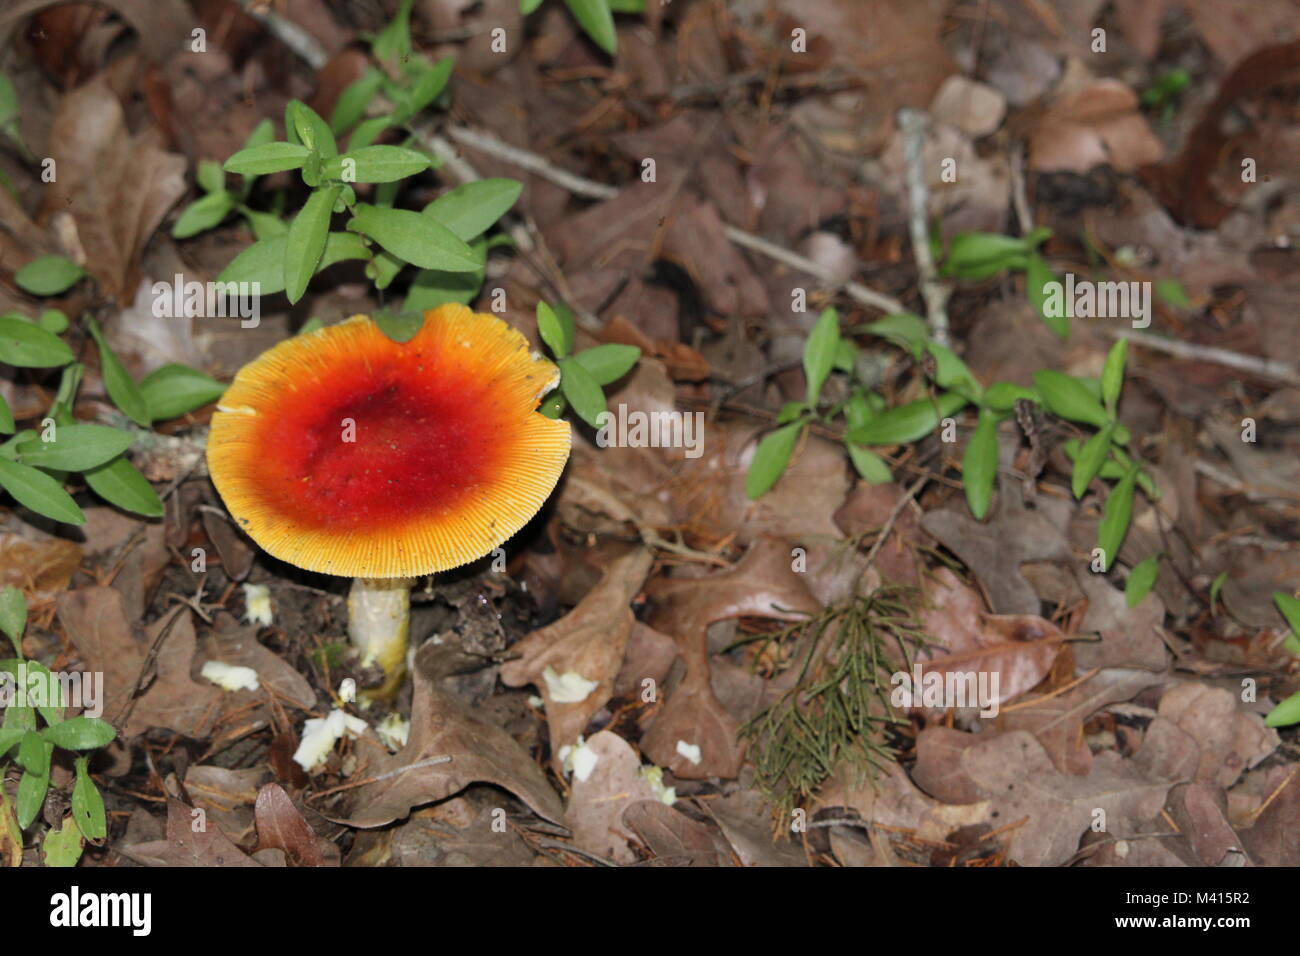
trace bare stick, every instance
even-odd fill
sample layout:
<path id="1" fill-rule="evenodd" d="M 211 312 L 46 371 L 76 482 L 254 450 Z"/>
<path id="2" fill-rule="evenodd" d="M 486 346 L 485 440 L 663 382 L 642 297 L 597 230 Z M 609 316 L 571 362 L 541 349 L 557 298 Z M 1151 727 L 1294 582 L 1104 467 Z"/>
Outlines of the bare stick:
<path id="1" fill-rule="evenodd" d="M 946 305 L 952 289 L 939 281 L 930 245 L 927 225 L 928 191 L 923 163 L 925 135 L 929 120 L 923 111 L 906 108 L 899 111 L 898 121 L 905 138 L 904 151 L 910 212 L 909 223 L 914 255 L 920 276 L 921 290 L 926 306 L 931 335 L 937 343 L 945 347 L 950 345 L 949 327 Z"/>
<path id="2" fill-rule="evenodd" d="M 1292 385 L 1300 385 L 1300 370 L 1284 361 L 1256 357 L 1219 348 L 1164 338 L 1145 332 L 1129 329 L 1102 328 L 1102 333 L 1110 337 L 1127 339 L 1135 344 L 1172 355 L 1179 358 L 1204 361 L 1237 369 L 1255 375 Z"/>

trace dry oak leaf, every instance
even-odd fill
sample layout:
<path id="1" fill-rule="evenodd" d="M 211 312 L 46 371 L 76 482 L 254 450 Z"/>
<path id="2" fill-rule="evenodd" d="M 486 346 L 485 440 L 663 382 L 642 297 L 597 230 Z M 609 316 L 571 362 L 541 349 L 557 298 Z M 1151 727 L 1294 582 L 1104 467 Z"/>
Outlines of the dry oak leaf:
<path id="1" fill-rule="evenodd" d="M 1024 866 L 1058 866 L 1070 860 L 1079 849 L 1080 838 L 1097 821 L 1097 811 L 1104 811 L 1107 834 L 1122 838 L 1137 835 L 1144 824 L 1160 812 L 1171 783 L 1152 781 L 1141 775 L 1113 750 L 1098 754 L 1087 777 L 1063 774 L 1054 767 L 1046 750 L 1029 732 L 1009 731 L 971 745 L 961 753 L 960 766 L 981 797 L 992 802 L 995 827 L 1023 823 L 1010 830 L 1007 837 L 1008 855 Z"/>
<path id="2" fill-rule="evenodd" d="M 653 761 L 685 779 L 735 776 L 739 771 L 744 747 L 735 739 L 739 726 L 720 704 L 710 686 L 707 632 L 711 623 L 749 615 L 785 621 L 800 621 L 823 610 L 821 604 L 811 595 L 801 575 L 792 570 L 790 545 L 781 538 L 761 536 L 735 566 L 720 572 L 693 578 L 656 578 L 646 588 L 656 606 L 648 624 L 674 637 L 688 669 L 682 683 L 672 692 L 642 739 L 642 749 Z M 680 751 L 679 744 L 701 748 L 698 762 Z"/>
<path id="3" fill-rule="evenodd" d="M 627 806 L 623 814 L 623 824 L 632 830 L 653 855 L 651 861 L 657 865 L 714 867 L 730 865 L 730 848 L 716 831 L 658 800 L 642 800 Z"/>
<path id="4" fill-rule="evenodd" d="M 409 815 L 412 808 L 447 798 L 475 782 L 492 783 L 515 794 L 535 812 L 553 822 L 561 822 L 564 813 L 562 803 L 526 750 L 501 728 L 481 718 L 457 698 L 441 690 L 416 673 L 408 743 L 397 754 L 385 755 L 365 768 L 366 776 L 384 778 L 357 788 L 353 795 L 351 816 L 329 816 L 333 821 L 357 828 L 379 827 Z M 449 755 L 451 762 L 433 763 L 429 761 Z"/>
<path id="5" fill-rule="evenodd" d="M 596 754 L 596 763 L 584 781 L 575 775 L 563 822 L 572 830 L 574 843 L 579 847 L 607 859 L 622 863 L 634 862 L 639 858 L 629 844 L 634 835 L 624 822 L 624 810 L 642 801 L 658 799 L 647 779 L 641 775 L 641 759 L 624 739 L 610 731 L 601 731 L 586 741 L 586 747 Z"/>
<path id="6" fill-rule="evenodd" d="M 156 726 L 198 739 L 204 737 L 216 718 L 221 692 L 211 684 L 194 682 L 189 676 L 196 651 L 196 637 L 190 610 L 184 606 L 175 607 L 146 629 L 142 638 L 138 638 L 128 622 L 120 592 L 112 588 L 90 587 L 62 593 L 55 604 L 64 631 L 83 657 L 86 670 L 104 673 L 105 714 L 127 740 Z M 150 649 L 157 647 L 153 675 L 144 674 Z M 138 684 L 140 693 L 132 700 Z"/>
<path id="7" fill-rule="evenodd" d="M 983 614 L 978 594 L 963 584 L 950 569 L 941 568 L 930 583 L 928 598 L 931 607 L 920 613 L 922 632 L 943 647 L 928 647 L 915 654 L 914 666 L 926 673 L 974 675 L 989 682 L 980 690 L 987 690 L 990 696 L 979 700 L 980 707 L 998 707 L 1036 686 L 1049 672 L 1066 637 L 1054 624 L 1035 614 L 1003 615 Z"/>
<path id="8" fill-rule="evenodd" d="M 1093 762 L 1093 755 L 1084 738 L 1083 724 L 1095 713 L 1110 704 L 1130 700 L 1148 686 L 1163 681 L 1162 677 L 1134 670 L 1105 669 L 1063 694 L 1036 701 L 1029 699 L 1020 702 L 1016 709 L 1003 714 L 1001 726 L 1007 730 L 1024 730 L 1032 732 L 1048 753 L 1055 767 L 1063 772 L 1078 775 L 1088 774 Z"/>
<path id="9" fill-rule="evenodd" d="M 501 680 L 508 686 L 535 685 L 543 697 L 553 752 L 552 763 L 558 773 L 563 768 L 557 754 L 563 745 L 576 743 L 594 714 L 610 699 L 635 619 L 629 605 L 641 590 L 653 562 L 651 551 L 642 548 L 621 557 L 608 567 L 600 581 L 569 614 L 552 624 L 528 634 L 511 649 L 520 656 L 500 668 Z M 580 701 L 557 700 L 551 682 L 543 675 L 549 668 L 557 678 L 572 674 L 596 685 Z"/>
<path id="10" fill-rule="evenodd" d="M 255 867 L 263 865 L 239 849 L 221 830 L 180 800 L 169 797 L 165 839 L 119 847 L 119 852 L 140 864 L 149 867 Z"/>
<path id="11" fill-rule="evenodd" d="M 1229 788 L 1245 772 L 1267 758 L 1278 747 L 1279 739 L 1276 731 L 1265 726 L 1260 715 L 1242 709 L 1239 699 L 1228 690 L 1193 681 L 1183 681 L 1166 690 L 1159 703 L 1157 715 L 1148 728 L 1142 747 L 1134 757 L 1135 764 L 1149 768 L 1150 773 L 1162 772 L 1171 779 L 1210 782 Z"/>
<path id="12" fill-rule="evenodd" d="M 1023 563 L 1071 559 L 1070 551 L 1062 531 L 1037 510 L 1025 508 L 1017 482 L 1002 482 L 992 516 L 985 522 L 976 521 L 966 513 L 965 508 L 930 511 L 921 520 L 922 528 L 955 553 L 978 579 L 986 592 L 991 609 L 998 614 L 1039 614 L 1040 598 L 1019 570 Z"/>
<path id="13" fill-rule="evenodd" d="M 76 249 L 68 249 L 74 259 L 96 278 L 102 288 L 122 306 L 131 304 L 140 281 L 140 254 L 167 212 L 185 194 L 186 159 L 161 149 L 156 131 L 148 130 L 135 136 L 129 134 L 120 102 L 102 76 L 65 95 L 53 119 L 48 149 L 58 168 L 58 178 L 46 188 L 40 218 L 44 224 L 57 215 L 70 216 Z"/>
<path id="14" fill-rule="evenodd" d="M 1099 642 L 1079 642 L 1074 647 L 1075 661 L 1081 669 L 1133 667 L 1159 672 L 1166 670 L 1170 654 L 1161 636 L 1161 630 L 1166 608 L 1158 595 L 1150 593 L 1135 607 L 1129 608 L 1123 592 L 1109 584 L 1103 576 L 1076 569 L 1076 579 L 1089 599 L 1088 609 L 1079 627 L 1080 633 L 1098 632 L 1102 636 Z"/>
<path id="15" fill-rule="evenodd" d="M 1096 80 L 1082 89 L 1062 97 L 1052 104 L 1040 120 L 1029 142 L 1028 168 L 1042 172 L 1067 171 L 1085 174 L 1097 165 L 1108 164 L 1121 172 L 1131 172 L 1144 165 L 1159 161 L 1162 155 L 1162 147 L 1138 109 L 1138 98 L 1130 88 L 1118 80 L 1106 78 Z"/>
<path id="16" fill-rule="evenodd" d="M 329 864 L 324 848 L 331 846 L 318 836 L 285 791 L 277 783 L 266 783 L 257 794 L 255 806 L 255 817 L 258 839 L 257 851 L 272 848 L 282 850 L 290 867 L 321 867 Z M 338 855 L 336 847 L 331 855 L 333 864 L 338 865 Z"/>

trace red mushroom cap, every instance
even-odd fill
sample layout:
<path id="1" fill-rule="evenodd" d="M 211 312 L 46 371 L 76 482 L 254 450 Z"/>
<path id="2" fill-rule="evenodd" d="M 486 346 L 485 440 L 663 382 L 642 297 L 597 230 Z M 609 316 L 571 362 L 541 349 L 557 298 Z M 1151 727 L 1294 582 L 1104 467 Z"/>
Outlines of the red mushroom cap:
<path id="1" fill-rule="evenodd" d="M 460 305 L 446 305 L 426 313 L 422 329 L 407 343 L 393 342 L 365 315 L 282 342 L 240 370 L 213 417 L 208 446 L 209 473 L 233 517 L 269 554 L 306 570 L 355 577 L 411 577 L 452 568 L 477 559 L 508 539 L 534 516 L 556 485 L 570 451 L 569 424 L 536 413 L 541 396 L 559 381 L 556 366 L 530 351 L 526 338 L 494 315 L 475 314 Z"/>

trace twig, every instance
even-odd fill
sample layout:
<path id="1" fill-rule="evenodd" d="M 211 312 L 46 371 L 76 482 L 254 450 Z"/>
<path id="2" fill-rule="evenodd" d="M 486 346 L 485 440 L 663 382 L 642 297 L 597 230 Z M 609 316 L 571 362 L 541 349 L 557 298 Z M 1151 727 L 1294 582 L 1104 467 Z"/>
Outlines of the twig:
<path id="1" fill-rule="evenodd" d="M 879 309 L 890 314 L 905 311 L 903 304 L 897 299 L 875 291 L 859 283 L 851 281 L 838 283 L 828 270 L 806 257 L 754 235 L 729 225 L 723 225 L 723 231 L 727 238 L 738 245 L 807 273 L 837 288 L 862 305 Z"/>
<path id="2" fill-rule="evenodd" d="M 449 756 L 441 756 L 407 765 L 385 773 L 344 784 L 313 794 L 311 799 L 318 799 L 342 791 L 352 789 L 384 780 L 389 779 L 415 769 L 421 769 L 431 766 L 452 762 L 453 758 Z"/>
<path id="3" fill-rule="evenodd" d="M 905 107 L 898 114 L 899 125 L 904 135 L 904 152 L 910 212 L 909 224 L 913 251 L 920 275 L 921 291 L 925 303 L 932 338 L 943 347 L 950 345 L 949 328 L 946 305 L 952 289 L 939 281 L 931 249 L 927 225 L 928 191 L 923 163 L 925 135 L 929 120 L 925 112 Z"/>
<path id="4" fill-rule="evenodd" d="M 1033 217 L 1028 201 L 1024 171 L 1024 153 L 1022 145 L 1018 143 L 1012 147 L 1010 162 L 1010 169 L 1013 205 L 1015 210 L 1021 235 L 1027 234 L 1033 227 Z"/>
<path id="5" fill-rule="evenodd" d="M 894 506 L 866 557 L 863 566 L 863 574 L 870 568 L 879 552 L 890 535 L 902 511 L 908 503 L 912 501 L 920 490 L 929 480 L 929 475 L 921 475 L 908 489 Z"/>
<path id="6" fill-rule="evenodd" d="M 1216 347 L 1163 338 L 1150 333 L 1131 329 L 1102 328 L 1102 332 L 1109 337 L 1127 339 L 1135 344 L 1181 358 L 1210 362 L 1295 386 L 1300 385 L 1300 370 L 1287 362 L 1247 355 Z"/>

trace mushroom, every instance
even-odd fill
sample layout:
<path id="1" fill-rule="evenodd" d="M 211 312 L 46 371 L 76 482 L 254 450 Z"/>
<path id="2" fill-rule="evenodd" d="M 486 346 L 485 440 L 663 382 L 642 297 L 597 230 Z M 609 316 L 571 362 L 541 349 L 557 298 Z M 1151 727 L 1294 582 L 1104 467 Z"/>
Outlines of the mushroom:
<path id="1" fill-rule="evenodd" d="M 369 317 L 360 316 L 283 341 L 240 369 L 213 416 L 207 451 L 210 476 L 233 518 L 268 554 L 306 570 L 354 578 L 348 600 L 349 636 L 366 666 L 380 664 L 384 682 L 371 696 L 392 697 L 406 669 L 410 590 L 415 578 L 470 563 L 501 545 L 533 517 L 555 487 L 570 452 L 569 425 L 536 412 L 541 397 L 558 383 L 559 369 L 531 350 L 525 337 L 496 316 L 473 313 L 462 305 L 445 305 L 426 313 L 421 327 L 406 344 L 389 339 Z"/>

